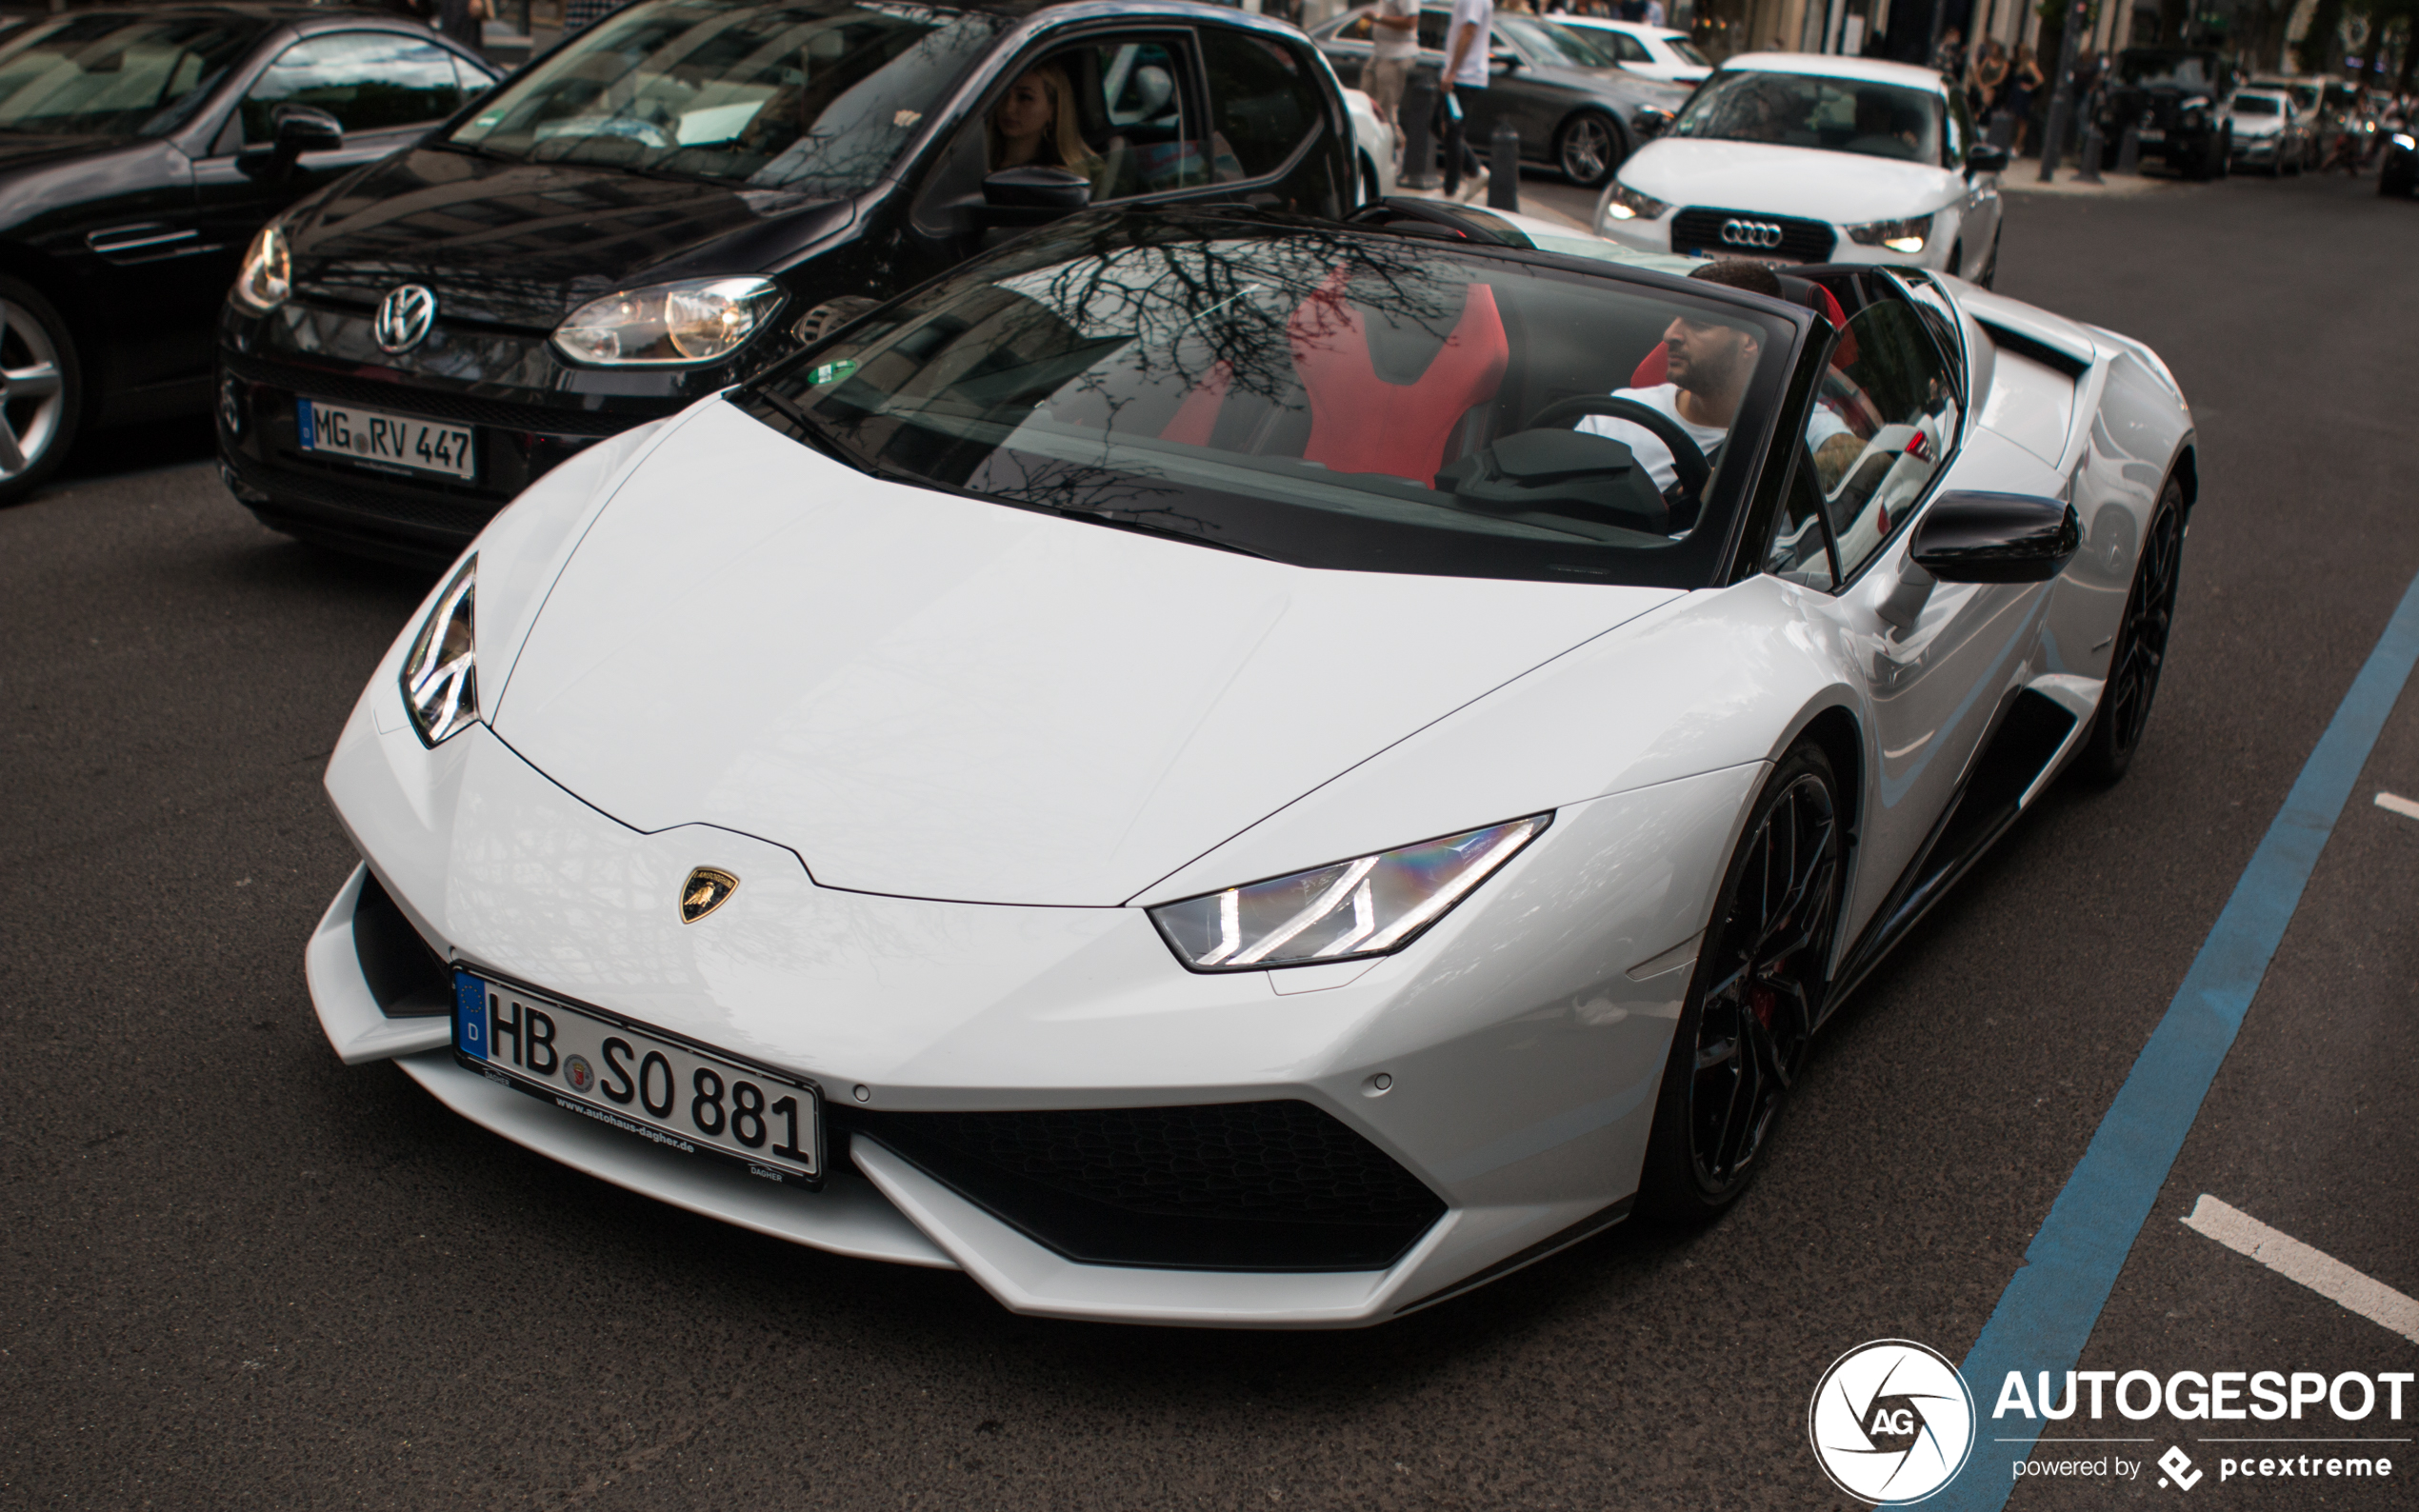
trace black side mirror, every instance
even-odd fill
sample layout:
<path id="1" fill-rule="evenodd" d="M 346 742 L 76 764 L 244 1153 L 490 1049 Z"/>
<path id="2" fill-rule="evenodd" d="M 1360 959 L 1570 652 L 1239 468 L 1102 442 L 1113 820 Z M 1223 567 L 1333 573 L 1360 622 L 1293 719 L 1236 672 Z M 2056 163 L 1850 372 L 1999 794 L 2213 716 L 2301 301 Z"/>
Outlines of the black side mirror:
<path id="1" fill-rule="evenodd" d="M 1490 51 L 1489 62 L 1490 71 L 1509 73 L 1517 70 L 1522 65 L 1518 55 L 1508 50 L 1497 50 Z"/>
<path id="2" fill-rule="evenodd" d="M 2010 165 L 2011 155 L 2009 149 L 1985 144 L 1979 144 L 1969 149 L 1965 165 L 1969 174 L 2004 172 Z"/>
<path id="3" fill-rule="evenodd" d="M 988 175 L 982 182 L 986 225 L 993 227 L 1029 227 L 1042 225 L 1089 207 L 1091 191 L 1090 181 L 1082 174 L 1062 167 L 1028 165 L 998 170 Z"/>
<path id="4" fill-rule="evenodd" d="M 272 113 L 274 149 L 290 159 L 306 152 L 335 150 L 343 146 L 343 132 L 339 122 L 330 112 L 311 107 L 289 104 L 277 107 Z"/>
<path id="5" fill-rule="evenodd" d="M 1909 546 L 1911 560 L 1943 581 L 1962 583 L 2038 583 L 2054 579 L 2079 547 L 2082 530 L 2072 507 L 2052 499 L 2028 495 L 1952 490 L 1937 498 L 1916 527 Z"/>

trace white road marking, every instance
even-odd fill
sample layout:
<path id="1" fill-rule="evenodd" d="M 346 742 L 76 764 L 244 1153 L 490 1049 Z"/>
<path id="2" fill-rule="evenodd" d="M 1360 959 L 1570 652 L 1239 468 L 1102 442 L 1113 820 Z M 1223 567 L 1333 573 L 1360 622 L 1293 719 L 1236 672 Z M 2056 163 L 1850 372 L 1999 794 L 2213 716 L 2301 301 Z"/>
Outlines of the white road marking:
<path id="1" fill-rule="evenodd" d="M 2376 806 L 2410 819 L 2419 820 L 2419 802 L 2381 790 L 2373 797 Z"/>
<path id="2" fill-rule="evenodd" d="M 2419 1343 L 2419 1300 L 2404 1295 L 2208 1194 L 2201 1194 L 2191 1214 L 2182 1220 L 2184 1224 L 2377 1323 Z"/>

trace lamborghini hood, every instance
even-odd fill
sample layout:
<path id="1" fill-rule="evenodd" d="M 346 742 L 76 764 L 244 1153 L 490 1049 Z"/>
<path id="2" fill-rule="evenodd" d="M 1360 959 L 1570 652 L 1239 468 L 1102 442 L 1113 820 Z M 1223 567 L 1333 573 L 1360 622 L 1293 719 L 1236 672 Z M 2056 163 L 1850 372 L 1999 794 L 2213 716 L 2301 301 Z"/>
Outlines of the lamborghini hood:
<path id="1" fill-rule="evenodd" d="M 639 831 L 711 824 L 792 848 L 820 885 L 901 896 L 1018 905 L 1114 905 L 1357 763 L 1588 639 L 1675 596 L 1668 589 L 1315 570 L 870 479 L 713 402 L 692 412 L 623 484 L 575 550 L 521 647 L 489 715 L 498 735 L 570 793 Z M 1403 815 L 1403 843 L 1429 837 L 1419 814 Z"/>

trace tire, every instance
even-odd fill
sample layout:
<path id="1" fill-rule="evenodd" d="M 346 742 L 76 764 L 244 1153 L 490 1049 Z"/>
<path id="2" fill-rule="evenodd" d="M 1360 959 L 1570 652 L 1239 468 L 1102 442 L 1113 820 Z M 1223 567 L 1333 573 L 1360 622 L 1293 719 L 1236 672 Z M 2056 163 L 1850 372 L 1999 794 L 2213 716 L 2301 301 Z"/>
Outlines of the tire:
<path id="1" fill-rule="evenodd" d="M 1569 182 L 1589 189 L 1607 187 L 1629 152 L 1621 128 L 1609 116 L 1597 111 L 1581 111 L 1565 122 L 1555 135 L 1554 163 Z"/>
<path id="2" fill-rule="evenodd" d="M 79 355 L 70 328 L 42 292 L 15 278 L 0 275 L 0 506 L 30 496 L 53 475 L 68 454 L 82 420 L 83 399 Z"/>
<path id="3" fill-rule="evenodd" d="M 1834 775 L 1820 747 L 1804 742 L 1790 750 L 1758 792 L 1736 851 L 1728 865 L 1665 1069 L 1638 1191 L 1638 1211 L 1669 1223 L 1703 1224 L 1728 1208 L 1751 1181 L 1788 1088 L 1800 1075 L 1828 988 L 1827 971 L 1837 937 L 1846 865 Z"/>
<path id="4" fill-rule="evenodd" d="M 2179 479 L 2170 478 L 2163 488 L 2148 532 L 2110 657 L 2109 677 L 2075 767 L 2087 780 L 2101 786 L 2112 785 L 2127 773 L 2146 728 L 2168 647 L 2179 581 L 2184 527 L 2183 489 Z"/>

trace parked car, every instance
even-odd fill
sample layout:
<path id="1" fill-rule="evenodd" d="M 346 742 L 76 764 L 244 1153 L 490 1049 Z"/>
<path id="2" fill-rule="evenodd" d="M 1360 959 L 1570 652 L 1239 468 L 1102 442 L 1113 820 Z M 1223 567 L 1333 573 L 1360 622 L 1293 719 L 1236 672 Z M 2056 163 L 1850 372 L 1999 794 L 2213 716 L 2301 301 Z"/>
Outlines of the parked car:
<path id="1" fill-rule="evenodd" d="M 1632 151 L 1661 131 L 1687 98 L 1687 90 L 1613 68 L 1594 44 L 1558 25 L 1499 10 L 1494 15 L 1489 88 L 1467 96 L 1469 139 L 1483 158 L 1497 121 L 1509 121 L 1520 132 L 1522 160 L 1556 169 L 1571 182 L 1591 188 L 1603 184 Z M 1369 53 L 1370 12 L 1347 12 L 1310 32 L 1345 85 L 1357 86 Z M 1433 85 L 1448 59 L 1449 9 L 1423 9 L 1418 23 L 1420 54 L 1414 70 Z"/>
<path id="2" fill-rule="evenodd" d="M 2009 154 L 1977 137 L 1962 91 L 1946 89 L 1937 71 L 1895 63 L 1792 52 L 1734 56 L 1699 89 L 1668 132 L 1627 163 L 1598 203 L 1595 227 L 1601 233 L 1638 248 L 1697 256 L 1746 257 L 1780 263 L 1874 262 L 1940 269 L 1989 287 L 1995 275 L 2003 210 L 1998 179 Z"/>
<path id="3" fill-rule="evenodd" d="M 2132 48 L 2117 53 L 2113 83 L 2103 91 L 2100 125 L 2110 163 L 2126 128 L 2135 129 L 2143 162 L 2158 161 L 2188 178 L 2206 180 L 2225 176 L 2232 157 L 2227 108 L 2237 87 L 2233 66 L 2214 50 L 2189 48 Z"/>
<path id="4" fill-rule="evenodd" d="M 942 272 L 976 250 L 1090 202 L 1236 201 L 1334 216 L 1358 199 L 1353 132 L 1331 70 L 1297 30 L 1233 10 L 1176 0 L 946 8 L 837 0 L 643 0 L 579 33 L 411 149 L 313 196 L 259 236 L 226 306 L 221 343 L 220 455 L 233 494 L 271 527 L 328 546 L 438 563 L 447 560 L 513 496 L 580 448 L 741 380 L 891 293 Z M 995 106 L 1030 74 L 1036 99 L 1064 84 L 1069 95 L 1044 162 L 995 170 L 986 134 Z"/>
<path id="5" fill-rule="evenodd" d="M 1767 1163 L 1823 1024 L 2064 769 L 2116 781 L 2142 748 L 2166 653 L 2197 473 L 2192 419 L 2165 365 L 2143 344 L 1920 271 L 1857 266 L 1776 277 L 1778 297 L 1523 247 L 1507 218 L 1379 207 L 1355 225 L 1215 207 L 1070 217 L 959 269 L 741 386 L 590 451 L 523 495 L 444 577 L 371 674 L 329 759 L 326 786 L 362 857 L 305 946 L 310 994 L 346 1064 L 389 1060 L 453 1114 L 591 1177 L 788 1243 L 958 1270 L 1019 1313 L 1165 1325 L 1373 1325 L 1469 1290 L 1644 1210 L 1700 1224 L 1727 1209 Z M 463 1155 L 418 1119 L 375 1131 L 402 1166 Z M 1673 410 L 1680 380 L 1727 395 L 1727 427 Z"/>
<path id="6" fill-rule="evenodd" d="M 1550 18 L 1557 25 L 1579 30 L 1607 50 L 1615 65 L 1630 72 L 1693 88 L 1712 72 L 1713 65 L 1698 50 L 1688 32 L 1647 24 L 1610 20 L 1591 16 L 1567 15 Z"/>
<path id="7" fill-rule="evenodd" d="M 2298 173 L 2313 164 L 2317 136 L 2289 93 L 2246 88 L 2236 92 L 2227 109 L 2227 129 L 2230 143 L 2232 167 L 2260 168 L 2270 174 Z"/>
<path id="8" fill-rule="evenodd" d="M 26 495 L 56 468 L 80 430 L 206 410 L 215 320 L 247 242 L 280 209 L 349 169 L 393 152 L 490 88 L 497 75 L 487 63 L 415 24 L 379 11 L 319 7 L 232 4 L 87 10 L 22 19 L 0 32 L 0 502 Z"/>
<path id="9" fill-rule="evenodd" d="M 1352 125 L 1356 157 L 1356 169 L 1361 202 L 1378 201 L 1395 192 L 1400 141 L 1395 129 L 1380 117 L 1372 97 L 1358 89 L 1344 89 L 1343 95 Z"/>

